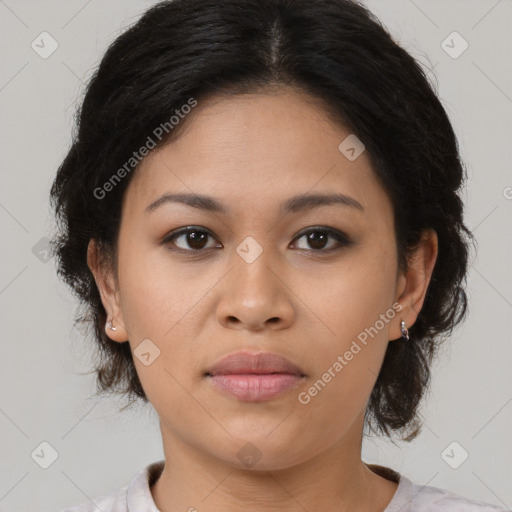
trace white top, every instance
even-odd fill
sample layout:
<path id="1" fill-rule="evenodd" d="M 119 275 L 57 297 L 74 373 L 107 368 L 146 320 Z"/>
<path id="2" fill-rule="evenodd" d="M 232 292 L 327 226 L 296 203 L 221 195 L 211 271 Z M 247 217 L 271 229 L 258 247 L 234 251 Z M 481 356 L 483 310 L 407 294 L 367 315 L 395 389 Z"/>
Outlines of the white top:
<path id="1" fill-rule="evenodd" d="M 512 512 L 511 508 L 505 508 L 475 500 L 465 498 L 450 491 L 432 486 L 422 486 L 414 483 L 404 476 L 397 473 L 389 468 L 375 465 L 367 465 L 375 472 L 392 479 L 400 483 L 391 501 L 383 512 L 490 512 L 494 511 L 507 512 Z M 96 512 L 100 510 L 104 512 L 161 512 L 156 506 L 151 493 L 150 488 L 159 477 L 164 467 L 164 460 L 149 465 L 135 475 L 129 484 L 118 490 L 97 498 L 92 502 L 85 503 L 61 510 L 60 512 Z"/>

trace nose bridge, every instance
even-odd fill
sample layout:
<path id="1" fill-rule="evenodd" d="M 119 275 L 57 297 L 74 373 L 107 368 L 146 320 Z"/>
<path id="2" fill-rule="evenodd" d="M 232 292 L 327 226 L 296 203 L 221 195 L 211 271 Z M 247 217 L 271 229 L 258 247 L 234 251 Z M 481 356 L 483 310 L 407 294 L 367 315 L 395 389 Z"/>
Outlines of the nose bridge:
<path id="1" fill-rule="evenodd" d="M 275 274 L 276 270 L 272 270 L 277 264 L 276 252 L 275 247 L 271 247 L 270 241 L 271 237 L 256 235 L 258 239 L 250 235 L 244 238 L 238 245 L 233 256 L 235 259 L 235 266 L 233 278 L 237 289 L 243 291 L 244 294 L 268 294 L 275 295 L 276 291 L 274 288 L 277 286 Z"/>
<path id="2" fill-rule="evenodd" d="M 279 325 L 286 324 L 290 321 L 293 314 L 293 310 L 282 279 L 277 278 L 280 268 L 278 252 L 275 247 L 270 245 L 272 236 L 262 237 L 257 234 L 259 241 L 253 236 L 246 236 L 235 248 L 231 263 L 232 269 L 228 275 L 218 307 L 218 317 L 220 322 L 226 325 L 230 322 L 237 321 L 247 327 L 261 329 L 270 318 L 274 324 L 279 319 Z"/>

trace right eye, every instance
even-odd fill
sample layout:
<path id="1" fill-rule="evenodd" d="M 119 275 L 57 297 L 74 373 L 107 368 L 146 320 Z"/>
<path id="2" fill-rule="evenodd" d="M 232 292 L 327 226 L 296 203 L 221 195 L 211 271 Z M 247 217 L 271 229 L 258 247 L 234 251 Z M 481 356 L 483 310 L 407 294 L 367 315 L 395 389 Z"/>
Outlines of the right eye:
<path id="1" fill-rule="evenodd" d="M 162 242 L 163 245 L 172 245 L 178 247 L 178 249 L 188 252 L 198 252 L 206 249 L 210 249 L 216 247 L 205 247 L 208 237 L 212 237 L 212 234 L 207 230 L 192 226 L 188 226 L 177 230 L 169 234 Z M 181 248 L 175 241 L 181 240 Z M 172 247 L 171 250 L 175 250 Z"/>

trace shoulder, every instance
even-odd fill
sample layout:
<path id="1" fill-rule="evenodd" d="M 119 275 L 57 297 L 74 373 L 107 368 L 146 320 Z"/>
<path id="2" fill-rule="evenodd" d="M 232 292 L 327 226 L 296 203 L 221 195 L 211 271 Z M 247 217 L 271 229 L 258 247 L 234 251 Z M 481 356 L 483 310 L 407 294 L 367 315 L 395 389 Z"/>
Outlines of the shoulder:
<path id="1" fill-rule="evenodd" d="M 411 487 L 413 497 L 411 510 L 415 512 L 441 512 L 439 511 L 454 512 L 511 512 L 512 509 L 503 507 L 464 497 L 449 490 L 433 486 L 423 486 L 412 482 Z"/>
<path id="2" fill-rule="evenodd" d="M 391 501 L 383 512 L 512 512 L 512 509 L 464 497 L 449 490 L 433 486 L 426 486 L 415 483 L 405 476 L 387 467 L 373 464 L 367 464 L 370 470 L 387 479 L 398 483 L 398 487 Z"/>
<path id="3" fill-rule="evenodd" d="M 164 461 L 158 461 L 147 466 L 138 472 L 132 479 L 129 484 L 117 490 L 80 504 L 60 510 L 59 512 L 99 512 L 129 512 L 136 511 L 159 512 L 153 500 L 150 488 L 159 476 L 164 466 Z"/>

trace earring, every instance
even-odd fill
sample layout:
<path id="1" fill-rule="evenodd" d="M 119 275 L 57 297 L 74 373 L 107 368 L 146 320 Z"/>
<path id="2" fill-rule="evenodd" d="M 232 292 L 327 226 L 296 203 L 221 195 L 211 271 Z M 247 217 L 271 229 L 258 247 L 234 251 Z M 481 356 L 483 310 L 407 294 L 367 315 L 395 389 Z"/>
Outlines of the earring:
<path id="1" fill-rule="evenodd" d="M 109 319 L 108 324 L 108 328 L 113 331 L 116 331 L 117 329 L 117 328 L 113 326 L 112 321 L 112 319 Z"/>
<path id="2" fill-rule="evenodd" d="M 405 322 L 403 321 L 401 321 L 401 328 L 402 338 L 404 338 L 407 342 L 409 339 L 408 329 L 405 326 Z"/>

